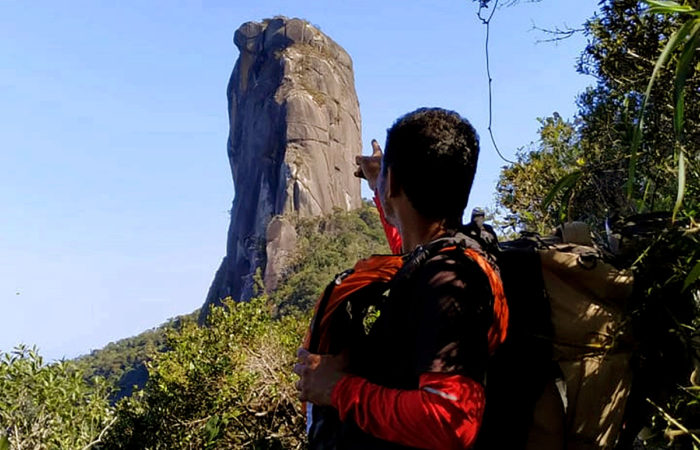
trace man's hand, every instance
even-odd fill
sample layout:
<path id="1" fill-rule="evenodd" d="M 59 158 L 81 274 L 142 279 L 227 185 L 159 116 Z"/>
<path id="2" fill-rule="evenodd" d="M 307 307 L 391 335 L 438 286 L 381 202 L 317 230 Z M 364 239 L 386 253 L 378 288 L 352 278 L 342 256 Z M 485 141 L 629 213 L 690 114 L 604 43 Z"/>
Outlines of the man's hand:
<path id="1" fill-rule="evenodd" d="M 301 347 L 297 353 L 298 362 L 294 367 L 294 371 L 300 378 L 296 385 L 300 401 L 307 401 L 320 406 L 327 406 L 331 405 L 331 395 L 335 386 L 340 379 L 345 375 L 344 370 L 347 365 L 347 358 L 342 354 L 337 356 L 312 354 Z"/>
<path id="2" fill-rule="evenodd" d="M 371 143 L 373 150 L 372 156 L 356 156 L 356 164 L 359 166 L 354 175 L 367 180 L 370 188 L 373 192 L 376 188 L 376 182 L 380 171 L 381 165 L 382 151 L 377 141 L 372 139 Z"/>

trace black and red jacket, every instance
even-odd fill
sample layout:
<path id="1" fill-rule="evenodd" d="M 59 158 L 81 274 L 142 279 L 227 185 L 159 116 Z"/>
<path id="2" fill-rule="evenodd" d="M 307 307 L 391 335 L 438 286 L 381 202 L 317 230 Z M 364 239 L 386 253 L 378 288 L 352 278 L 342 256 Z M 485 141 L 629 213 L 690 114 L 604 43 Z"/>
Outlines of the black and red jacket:
<path id="1" fill-rule="evenodd" d="M 488 355 L 505 339 L 508 317 L 508 312 L 498 271 L 476 242 L 463 235 L 455 233 L 419 248 L 410 254 L 374 256 L 358 263 L 355 268 L 340 275 L 328 287 L 319 301 L 305 344 L 311 352 L 335 354 L 347 350 L 350 362 L 349 373 L 335 387 L 332 397 L 333 407 L 311 407 L 309 418 L 309 443 L 311 448 L 466 448 L 473 444 L 480 425 L 485 403 L 483 383 Z"/>

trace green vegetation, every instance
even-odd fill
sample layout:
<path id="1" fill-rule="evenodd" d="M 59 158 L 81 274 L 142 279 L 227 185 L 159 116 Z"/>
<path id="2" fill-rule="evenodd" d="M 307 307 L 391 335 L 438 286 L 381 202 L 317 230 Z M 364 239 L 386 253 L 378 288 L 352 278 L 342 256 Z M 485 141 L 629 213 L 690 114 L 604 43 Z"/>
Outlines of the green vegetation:
<path id="1" fill-rule="evenodd" d="M 165 325 L 158 328 L 148 330 L 136 336 L 120 340 L 109 344 L 100 350 L 94 350 L 88 355 L 82 356 L 76 359 L 76 363 L 85 369 L 88 379 L 97 376 L 104 377 L 109 383 L 116 384 L 128 372 L 151 358 L 154 354 L 165 346 Z"/>
<path id="2" fill-rule="evenodd" d="M 630 304 L 627 324 L 635 334 L 635 381 L 628 405 L 623 449 L 628 447 L 641 427 L 649 427 L 649 443 L 659 446 L 676 445 L 684 448 L 700 444 L 700 390 L 689 379 L 700 352 L 700 294 L 697 275 L 700 271 L 700 98 L 700 6 L 695 2 L 608 0 L 602 4 L 600 13 L 584 25 L 589 41 L 579 61 L 578 72 L 594 76 L 597 83 L 578 97 L 579 112 L 571 122 L 556 115 L 541 120 L 539 143 L 518 155 L 518 162 L 503 169 L 498 185 L 499 206 L 507 210 L 510 221 L 523 229 L 544 232 L 567 220 L 581 220 L 590 224 L 599 244 L 607 248 L 608 235 L 622 239 L 621 247 L 612 261 L 619 266 L 632 268 L 635 275 L 635 294 Z"/>
<path id="3" fill-rule="evenodd" d="M 336 211 L 327 217 L 319 218 L 291 218 L 297 231 L 298 240 L 296 256 L 276 291 L 270 294 L 271 302 L 278 306 L 280 315 L 291 311 L 308 311 L 313 305 L 320 292 L 335 275 L 350 267 L 359 259 L 374 254 L 390 253 L 378 214 L 373 204 L 366 202 L 361 209 L 351 212 Z"/>
<path id="4" fill-rule="evenodd" d="M 169 351 L 157 354 L 148 364 L 149 379 L 144 389 L 119 402 L 116 409 L 117 420 L 105 440 L 104 448 L 191 448 L 195 449 L 226 448 L 291 448 L 299 446 L 303 438 L 304 418 L 294 390 L 291 369 L 308 317 L 289 316 L 273 321 L 266 297 L 259 297 L 247 302 L 236 303 L 227 300 L 224 307 L 214 307 L 208 316 L 208 324 L 204 328 L 190 322 L 177 329 L 166 332 Z"/>
<path id="5" fill-rule="evenodd" d="M 108 386 L 102 377 L 92 377 L 88 383 L 74 362 L 64 360 L 47 366 L 35 350 L 20 345 L 13 352 L 0 354 L 0 429 L 0 449 L 88 449 L 99 443 L 105 432 L 115 421 L 107 400 Z"/>
<path id="6" fill-rule="evenodd" d="M 567 193 L 566 189 L 557 194 L 557 203 L 548 198 L 553 187 L 561 180 L 567 180 L 566 175 L 577 174 L 576 170 L 585 162 L 578 140 L 577 132 L 574 126 L 555 113 L 552 117 L 540 119 L 540 139 L 536 147 L 528 151 L 522 151 L 517 155 L 518 163 L 504 168 L 501 173 L 497 186 L 497 196 L 500 206 L 509 211 L 508 223 L 529 231 L 547 234 L 567 217 L 577 217 L 589 209 L 571 210 L 575 205 L 561 200 Z M 546 198 L 550 201 L 545 203 Z"/>
<path id="7" fill-rule="evenodd" d="M 635 0 L 616 0 L 603 3 L 600 14 L 585 24 L 585 32 L 589 37 L 589 43 L 579 59 L 578 72 L 596 77 L 596 84 L 581 94 L 577 100 L 579 112 L 572 122 L 565 121 L 557 115 L 541 120 L 540 141 L 534 148 L 519 155 L 518 163 L 502 172 L 499 184 L 499 201 L 510 210 L 523 228 L 533 229 L 545 223 L 550 228 L 564 220 L 585 220 L 597 230 L 603 229 L 606 217 L 614 215 L 626 216 L 653 211 L 672 211 L 676 200 L 678 184 L 678 159 L 674 126 L 674 70 L 659 69 L 645 109 L 644 138 L 633 152 L 643 101 L 655 64 L 669 38 L 680 25 L 678 17 L 648 13 L 648 6 Z M 697 54 L 693 58 L 694 68 L 686 74 L 683 91 L 687 93 L 684 104 L 685 117 L 683 138 L 685 153 L 694 156 L 685 159 L 685 207 L 678 218 L 688 220 L 696 216 L 700 194 L 700 125 L 700 97 L 696 94 L 700 88 L 700 74 Z M 680 49 L 669 56 L 673 62 L 682 56 Z M 629 177 L 632 158 L 635 162 L 634 178 Z M 626 188 L 632 184 L 631 195 Z"/>
<path id="8" fill-rule="evenodd" d="M 192 313 L 174 318 L 159 327 L 144 331 L 138 335 L 111 343 L 99 350 L 93 350 L 90 354 L 79 357 L 75 361 L 78 366 L 84 373 L 87 380 L 97 376 L 105 378 L 109 385 L 113 387 L 112 394 L 112 400 L 114 401 L 131 394 L 134 387 L 143 387 L 148 377 L 145 365 L 154 355 L 167 350 L 166 339 L 166 330 L 177 329 L 186 323 L 194 323 L 199 314 L 199 309 Z"/>

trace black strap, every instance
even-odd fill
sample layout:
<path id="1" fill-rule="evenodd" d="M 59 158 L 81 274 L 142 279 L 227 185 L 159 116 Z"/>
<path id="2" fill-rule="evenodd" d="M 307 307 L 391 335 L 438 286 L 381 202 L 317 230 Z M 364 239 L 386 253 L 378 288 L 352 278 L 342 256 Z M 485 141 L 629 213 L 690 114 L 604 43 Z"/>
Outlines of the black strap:
<path id="1" fill-rule="evenodd" d="M 309 351 L 312 353 L 317 353 L 320 342 L 320 324 L 334 288 L 341 283 L 343 279 L 354 272 L 354 269 L 349 269 L 335 276 L 333 281 L 328 284 L 323 293 L 317 310 L 312 320 L 310 335 Z"/>
<path id="2" fill-rule="evenodd" d="M 391 281 L 392 283 L 409 278 L 412 274 L 428 260 L 437 254 L 445 248 L 454 246 L 464 250 L 470 248 L 478 251 L 486 256 L 494 266 L 493 257 L 485 252 L 479 242 L 460 232 L 458 232 L 453 235 L 437 239 L 423 246 L 419 245 L 413 252 L 408 255 L 403 266 Z"/>

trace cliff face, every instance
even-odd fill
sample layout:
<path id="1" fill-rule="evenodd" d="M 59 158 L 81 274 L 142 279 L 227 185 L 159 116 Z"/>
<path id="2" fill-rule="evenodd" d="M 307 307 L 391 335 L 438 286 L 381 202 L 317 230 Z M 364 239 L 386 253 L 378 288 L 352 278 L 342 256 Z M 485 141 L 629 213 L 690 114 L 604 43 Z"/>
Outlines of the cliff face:
<path id="1" fill-rule="evenodd" d="M 226 253 L 208 294 L 203 313 L 228 295 L 237 300 L 248 300 L 254 293 L 254 273 L 259 268 L 264 277 L 266 289 L 273 289 L 294 247 L 296 237 L 293 226 L 277 216 L 290 213 L 305 216 L 326 214 L 337 208 L 349 210 L 361 205 L 360 180 L 354 177 L 354 156 L 361 153 L 361 137 L 359 105 L 355 91 L 352 61 L 342 48 L 314 27 L 300 19 L 275 18 L 267 21 L 245 23 L 235 32 L 234 41 L 240 52 L 227 89 L 230 125 L 228 153 L 235 189 Z"/>

